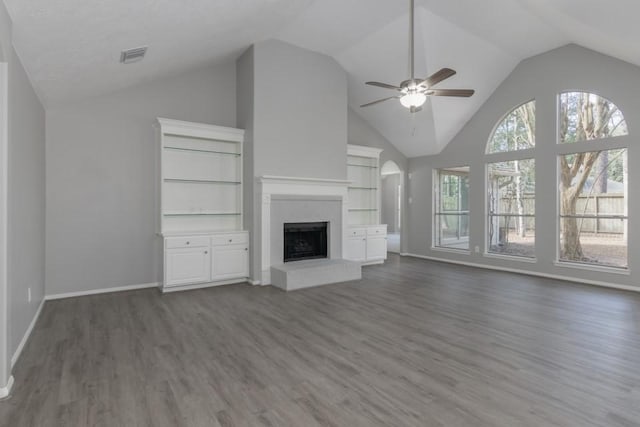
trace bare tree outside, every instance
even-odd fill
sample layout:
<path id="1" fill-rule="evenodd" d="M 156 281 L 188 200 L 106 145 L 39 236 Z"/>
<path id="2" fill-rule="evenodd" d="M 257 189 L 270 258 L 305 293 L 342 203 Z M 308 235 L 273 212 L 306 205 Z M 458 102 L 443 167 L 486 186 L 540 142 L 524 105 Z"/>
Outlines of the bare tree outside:
<path id="1" fill-rule="evenodd" d="M 626 149 L 610 150 L 595 150 L 559 156 L 560 260 L 619 266 L 626 266 L 626 180 L 627 160 Z M 532 245 L 531 235 L 535 235 L 535 223 L 533 215 L 535 208 L 535 177 L 533 160 L 514 160 L 506 162 L 489 164 L 489 237 L 491 251 L 532 256 L 531 250 L 523 249 L 526 244 Z M 558 109 L 558 143 L 569 144 L 627 135 L 627 127 L 622 113 L 614 103 L 596 94 L 580 92 L 568 92 L 560 94 Z M 508 114 L 497 126 L 488 145 L 488 153 L 509 152 L 535 148 L 535 102 L 531 101 L 518 107 Z M 584 242 L 589 246 L 585 251 Z"/>
<path id="2" fill-rule="evenodd" d="M 562 235 L 560 253 L 562 259 L 577 261 L 590 261 L 584 254 L 580 238 L 581 231 L 579 213 L 577 209 L 578 201 L 582 194 L 595 167 L 595 182 L 591 182 L 591 193 L 607 193 L 607 184 L 609 180 L 609 169 L 614 166 L 613 162 L 624 163 L 621 155 L 611 160 L 607 151 L 594 151 L 560 156 L 560 192 L 561 234 Z M 592 94 L 580 92 L 561 93 L 559 111 L 559 139 L 561 143 L 571 143 L 617 136 L 627 134 L 626 124 L 621 112 L 613 103 L 602 97 Z M 620 176 L 620 182 L 624 177 Z"/>

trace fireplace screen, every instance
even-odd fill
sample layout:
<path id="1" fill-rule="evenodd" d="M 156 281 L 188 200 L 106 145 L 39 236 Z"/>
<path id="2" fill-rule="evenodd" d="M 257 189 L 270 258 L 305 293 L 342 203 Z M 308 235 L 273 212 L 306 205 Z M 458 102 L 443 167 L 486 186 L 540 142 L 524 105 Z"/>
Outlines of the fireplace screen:
<path id="1" fill-rule="evenodd" d="M 303 223 L 284 223 L 284 262 L 310 259 L 327 258 L 327 236 L 328 222 L 308 222 Z"/>

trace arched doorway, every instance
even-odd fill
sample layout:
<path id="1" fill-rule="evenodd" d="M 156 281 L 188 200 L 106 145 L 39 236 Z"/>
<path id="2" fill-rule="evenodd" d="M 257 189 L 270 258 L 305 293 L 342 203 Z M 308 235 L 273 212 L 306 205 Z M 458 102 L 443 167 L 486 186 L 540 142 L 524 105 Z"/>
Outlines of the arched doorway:
<path id="1" fill-rule="evenodd" d="M 402 197 L 404 184 L 402 171 L 394 161 L 390 160 L 384 163 L 381 168 L 381 219 L 383 224 L 387 224 L 388 238 L 388 243 L 387 247 L 389 252 L 397 253 L 401 253 L 401 241 L 402 215 Z"/>

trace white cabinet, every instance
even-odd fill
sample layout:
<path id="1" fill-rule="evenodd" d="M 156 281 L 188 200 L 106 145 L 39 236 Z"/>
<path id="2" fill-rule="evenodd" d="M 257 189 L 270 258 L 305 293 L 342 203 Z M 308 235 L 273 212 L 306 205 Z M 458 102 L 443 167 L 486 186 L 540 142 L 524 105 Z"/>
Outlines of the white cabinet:
<path id="1" fill-rule="evenodd" d="M 205 286 L 212 286 L 247 281 L 249 274 L 249 237 L 248 232 L 241 231 L 232 233 L 218 233 L 207 235 L 189 235 L 165 237 L 165 267 L 163 291 L 170 291 Z"/>
<path id="2" fill-rule="evenodd" d="M 361 262 L 366 262 L 366 251 L 367 249 L 366 236 L 359 236 L 357 237 L 348 237 L 345 242 L 346 243 L 345 254 L 345 258 L 349 260 Z"/>
<path id="3" fill-rule="evenodd" d="M 387 258 L 387 237 L 371 236 L 367 236 L 366 246 L 367 262 L 373 261 L 384 260 Z"/>
<path id="4" fill-rule="evenodd" d="M 212 254 L 212 280 L 223 280 L 241 277 L 247 277 L 249 274 L 249 253 L 247 244 L 236 245 L 214 246 Z"/>
<path id="5" fill-rule="evenodd" d="M 345 258 L 349 260 L 361 262 L 365 264 L 373 264 L 383 262 L 387 257 L 387 232 L 386 225 L 372 225 L 374 226 L 353 227 L 348 229 L 346 241 Z"/>
<path id="6" fill-rule="evenodd" d="M 209 247 L 204 247 L 167 249 L 165 253 L 165 274 L 164 287 L 173 287 L 188 284 L 193 284 L 209 282 L 211 277 L 211 257 Z"/>

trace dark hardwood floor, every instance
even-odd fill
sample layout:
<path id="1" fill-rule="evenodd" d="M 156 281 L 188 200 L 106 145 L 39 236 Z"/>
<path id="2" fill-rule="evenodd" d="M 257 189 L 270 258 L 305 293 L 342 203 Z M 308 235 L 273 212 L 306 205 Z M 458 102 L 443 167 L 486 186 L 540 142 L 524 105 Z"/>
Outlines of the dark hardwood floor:
<path id="1" fill-rule="evenodd" d="M 285 293 L 270 287 L 239 285 L 163 295 L 152 289 L 47 302 L 31 338 L 14 371 L 16 382 L 12 399 L 0 403 L 0 420 L 7 426 L 455 426 L 575 426 L 640 427 L 640 294 L 394 256 L 383 266 L 365 267 L 363 281 Z"/>

